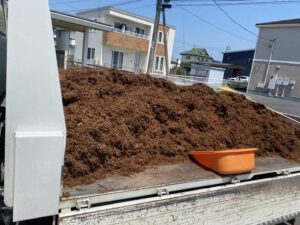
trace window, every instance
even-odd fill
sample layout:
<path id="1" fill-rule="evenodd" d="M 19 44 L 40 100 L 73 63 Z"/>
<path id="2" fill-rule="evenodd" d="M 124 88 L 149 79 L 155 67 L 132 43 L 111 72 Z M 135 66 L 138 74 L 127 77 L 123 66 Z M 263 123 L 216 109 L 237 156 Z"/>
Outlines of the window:
<path id="1" fill-rule="evenodd" d="M 134 31 L 135 31 L 133 27 L 127 27 L 126 31 L 127 30 L 131 32 L 134 33 Z"/>
<path id="2" fill-rule="evenodd" d="M 159 67 L 160 71 L 163 71 L 164 65 L 164 59 L 165 58 L 161 57 L 160 65 L 160 69 Z"/>
<path id="3" fill-rule="evenodd" d="M 155 70 L 158 70 L 159 66 L 160 57 L 156 57 L 155 66 Z"/>
<path id="4" fill-rule="evenodd" d="M 186 59 L 189 60 L 192 58 L 190 56 L 186 56 Z"/>
<path id="5" fill-rule="evenodd" d="M 123 52 L 113 51 L 112 54 L 112 61 L 111 65 L 112 63 L 111 67 L 114 68 L 118 69 L 122 69 L 123 65 L 123 58 L 124 54 Z"/>
<path id="6" fill-rule="evenodd" d="M 136 31 L 134 31 L 138 34 L 143 34 L 144 35 L 145 34 L 145 30 L 141 28 L 137 27 L 136 26 Z"/>
<path id="7" fill-rule="evenodd" d="M 164 43 L 164 35 L 163 31 L 159 31 L 158 36 L 158 42 L 160 43 Z M 166 36 L 168 40 L 168 32 L 166 35 Z"/>
<path id="8" fill-rule="evenodd" d="M 158 36 L 158 41 L 159 43 L 163 43 L 163 32 L 161 31 L 159 31 Z"/>
<path id="9" fill-rule="evenodd" d="M 95 48 L 88 48 L 88 52 L 87 59 L 95 59 Z"/>
<path id="10" fill-rule="evenodd" d="M 155 65 L 155 70 L 158 71 L 163 71 L 164 67 L 164 57 L 156 56 Z"/>
<path id="11" fill-rule="evenodd" d="M 119 29 L 126 30 L 126 26 L 127 28 L 126 24 L 117 22 L 115 22 L 114 27 Z"/>

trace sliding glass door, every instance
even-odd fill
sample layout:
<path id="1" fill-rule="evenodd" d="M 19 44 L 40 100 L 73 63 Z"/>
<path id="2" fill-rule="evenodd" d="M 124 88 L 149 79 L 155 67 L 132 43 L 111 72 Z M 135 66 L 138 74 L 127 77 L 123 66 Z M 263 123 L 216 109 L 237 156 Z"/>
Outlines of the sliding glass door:
<path id="1" fill-rule="evenodd" d="M 123 56 L 124 54 L 122 52 L 114 51 L 112 53 L 112 68 L 121 69 L 122 69 L 123 65 Z"/>

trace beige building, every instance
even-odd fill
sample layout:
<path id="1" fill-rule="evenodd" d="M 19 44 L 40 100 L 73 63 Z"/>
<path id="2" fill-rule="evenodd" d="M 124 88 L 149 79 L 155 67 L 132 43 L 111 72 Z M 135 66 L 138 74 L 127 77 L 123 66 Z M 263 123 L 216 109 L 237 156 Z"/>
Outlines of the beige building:
<path id="1" fill-rule="evenodd" d="M 253 62 L 248 89 L 248 92 L 258 92 L 267 93 L 271 96 L 287 97 L 300 99 L 300 19 L 291 19 L 293 20 L 288 20 L 257 24 L 259 31 L 259 37 L 257 43 L 256 50 Z"/>
<path id="2" fill-rule="evenodd" d="M 68 50 L 68 57 L 76 62 L 80 62 L 86 60 L 88 64 L 109 67 L 133 72 L 146 73 L 148 65 L 148 61 L 151 47 L 151 41 L 153 33 L 154 21 L 145 17 L 112 7 L 108 6 L 107 7 L 92 9 L 79 12 L 76 16 L 87 19 L 110 25 L 113 27 L 113 32 L 104 32 L 91 29 L 87 32 L 88 40 L 88 52 L 85 58 L 82 60 L 83 54 L 82 50 L 84 42 L 83 40 L 84 36 L 82 32 L 73 32 L 66 30 L 61 30 L 57 31 L 57 45 L 59 50 Z M 161 24 L 159 27 L 155 58 L 154 59 L 154 66 L 152 74 L 159 75 L 166 75 L 165 58 L 165 50 L 163 34 L 163 27 Z M 168 63 L 170 64 L 172 55 L 176 30 L 174 26 L 167 25 L 167 30 L 168 50 L 169 56 Z"/>

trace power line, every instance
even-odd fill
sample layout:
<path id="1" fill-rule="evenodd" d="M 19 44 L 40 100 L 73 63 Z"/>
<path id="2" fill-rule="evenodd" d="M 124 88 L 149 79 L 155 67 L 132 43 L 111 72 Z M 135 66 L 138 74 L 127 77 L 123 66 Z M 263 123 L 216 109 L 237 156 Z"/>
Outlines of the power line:
<path id="1" fill-rule="evenodd" d="M 178 7 L 192 15 L 199 20 L 213 27 L 218 30 L 223 32 L 224 33 L 228 34 L 236 38 L 238 38 L 245 41 L 253 43 L 255 43 L 255 41 L 248 39 L 245 38 L 235 34 L 216 25 L 201 17 L 189 10 L 181 6 Z"/>
<path id="2" fill-rule="evenodd" d="M 264 5 L 289 4 L 299 4 L 300 2 L 300 1 L 296 0 L 292 1 L 284 1 L 279 0 L 281 1 L 274 1 L 270 2 L 266 1 L 254 2 L 229 2 L 219 3 L 219 5 L 226 6 L 236 6 L 257 5 Z M 215 6 L 215 4 L 211 3 L 180 3 L 176 5 L 178 6 L 195 7 L 208 7 Z"/>
<path id="3" fill-rule="evenodd" d="M 237 21 L 226 12 L 219 4 L 216 0 L 212 0 L 218 8 L 221 11 L 235 24 L 245 31 L 252 35 L 256 37 L 259 37 L 257 34 L 251 31 L 245 27 Z M 260 37 L 262 39 L 270 41 L 270 40 L 263 37 Z"/>
<path id="4" fill-rule="evenodd" d="M 182 44 L 183 44 L 183 43 L 193 47 L 204 48 L 208 50 L 215 51 L 217 51 L 222 52 L 223 50 L 223 48 L 221 47 L 215 47 L 207 46 L 199 45 L 194 43 L 188 42 L 183 42 L 183 40 L 177 38 L 176 37 L 175 42 Z"/>
<path id="5" fill-rule="evenodd" d="M 247 32 L 257 37 L 257 35 L 256 34 L 249 30 L 234 19 L 218 4 L 216 0 L 212 0 L 219 9 L 220 10 L 234 23 Z"/>
<path id="6" fill-rule="evenodd" d="M 131 8 L 126 8 L 126 10 L 131 10 L 143 8 L 155 6 L 157 4 L 153 3 L 152 4 L 148 4 L 135 7 Z"/>
<path id="7" fill-rule="evenodd" d="M 65 11 L 65 12 L 69 12 L 69 13 L 73 12 L 84 11 L 94 9 L 94 8 L 83 9 L 79 9 L 75 7 L 69 5 L 69 4 L 80 3 L 86 2 L 88 0 L 72 0 L 74 1 L 62 2 L 56 2 L 52 3 L 54 2 L 51 3 L 56 5 L 59 4 L 60 4 L 68 6 L 74 9 L 74 10 Z M 121 6 L 137 3 L 145 0 L 131 0 L 130 1 L 126 1 L 118 2 L 110 5 L 108 5 L 113 7 L 117 6 Z M 98 1 L 98 6 L 100 2 L 101 1 Z"/>
<path id="8" fill-rule="evenodd" d="M 182 18 L 182 24 L 183 32 L 182 36 L 183 40 L 183 51 L 187 50 L 184 48 L 186 47 L 185 44 L 185 16 L 183 11 Z"/>
<path id="9" fill-rule="evenodd" d="M 145 0 L 130 0 L 132 1 L 120 2 L 110 5 L 107 5 L 112 7 L 119 6 L 127 5 L 131 4 L 141 2 Z M 95 7 L 91 8 L 81 9 L 73 10 L 63 11 L 67 13 L 71 13 L 83 11 L 87 11 L 95 9 Z M 83 0 L 79 0 L 81 1 Z"/>
<path id="10" fill-rule="evenodd" d="M 69 1 L 59 2 L 55 2 L 51 1 L 50 0 L 51 4 L 59 5 L 63 5 L 73 3 L 81 3 L 84 1 L 80 0 L 74 0 L 73 1 Z M 85 0 L 85 2 L 87 1 L 91 1 L 89 0 Z"/>

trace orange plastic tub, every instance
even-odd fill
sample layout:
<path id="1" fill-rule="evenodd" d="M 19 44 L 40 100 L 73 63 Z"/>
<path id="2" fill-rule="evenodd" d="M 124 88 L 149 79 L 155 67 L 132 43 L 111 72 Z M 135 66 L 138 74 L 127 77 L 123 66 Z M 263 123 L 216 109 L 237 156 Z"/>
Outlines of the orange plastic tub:
<path id="1" fill-rule="evenodd" d="M 255 154 L 256 148 L 248 148 L 246 149 L 220 150 L 221 151 L 193 151 L 189 152 L 189 156 L 191 157 L 198 163 L 202 166 L 210 170 L 212 170 L 220 174 L 236 174 L 249 172 L 255 169 Z"/>

